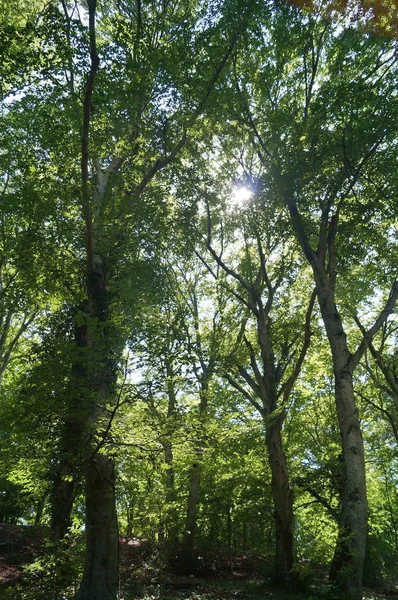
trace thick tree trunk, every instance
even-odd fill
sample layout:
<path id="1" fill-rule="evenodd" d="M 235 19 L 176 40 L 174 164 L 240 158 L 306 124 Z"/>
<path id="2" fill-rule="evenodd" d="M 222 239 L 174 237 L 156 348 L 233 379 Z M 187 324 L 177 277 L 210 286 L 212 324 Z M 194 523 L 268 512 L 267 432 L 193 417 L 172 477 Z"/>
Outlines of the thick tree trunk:
<path id="1" fill-rule="evenodd" d="M 367 503 L 364 452 L 363 442 L 358 414 L 355 404 L 351 374 L 343 370 L 336 372 L 335 394 L 342 444 L 343 468 L 342 503 L 341 515 L 339 522 L 339 533 L 334 557 L 331 568 L 331 577 L 337 584 L 345 598 L 352 600 L 360 600 L 362 596 L 362 573 L 366 550 L 367 528 Z"/>
<path id="2" fill-rule="evenodd" d="M 113 462 L 109 457 L 98 453 L 87 463 L 86 476 L 86 549 L 83 579 L 76 600 L 116 600 L 118 592 L 118 527 L 115 506 L 115 474 Z"/>
<path id="3" fill-rule="evenodd" d="M 87 375 L 88 394 L 84 420 L 84 427 L 86 434 L 85 463 L 86 485 L 86 551 L 83 578 L 76 600 L 116 600 L 118 591 L 118 526 L 115 503 L 115 473 L 113 461 L 100 450 L 106 441 L 107 428 L 110 427 L 109 416 L 104 410 L 106 404 L 114 401 L 115 391 L 115 362 L 111 357 L 117 356 L 111 325 L 109 319 L 109 302 L 106 283 L 106 271 L 104 262 L 99 255 L 95 255 L 92 264 L 92 269 L 88 279 L 88 309 L 87 344 L 88 348 Z M 98 438 L 97 429 L 101 426 L 106 429 L 102 439 Z"/>
<path id="4" fill-rule="evenodd" d="M 286 457 L 283 451 L 281 431 L 281 423 L 277 423 L 267 427 L 267 443 L 269 464 L 271 469 L 272 477 L 271 485 L 274 505 L 276 549 L 275 560 L 275 581 L 277 585 L 290 588 L 294 588 L 294 575 L 292 571 L 294 563 L 293 506 L 293 493 L 289 483 L 288 469 Z"/>
<path id="5" fill-rule="evenodd" d="M 338 212 L 332 216 L 324 214 L 322 219 L 317 252 L 311 247 L 293 192 L 283 189 L 284 197 L 298 241 L 313 271 L 319 304 L 329 343 L 332 352 L 335 383 L 335 399 L 342 445 L 343 476 L 338 540 L 331 570 L 331 576 L 336 583 L 342 600 L 362 600 L 362 577 L 367 535 L 367 506 L 366 483 L 363 439 L 361 433 L 359 417 L 355 402 L 352 377 L 355 364 L 354 358 L 349 350 L 341 316 L 335 303 L 336 260 L 334 247 L 338 224 Z"/>
<path id="6" fill-rule="evenodd" d="M 362 600 L 362 578 L 367 536 L 367 503 L 364 449 L 358 412 L 355 401 L 352 376 L 353 367 L 352 356 L 349 350 L 340 315 L 334 303 L 334 293 L 318 274 L 317 281 L 318 298 L 332 353 L 335 382 L 335 397 L 342 447 L 343 477 L 342 484 L 341 513 L 339 523 L 339 531 L 336 549 L 331 570 L 331 577 L 340 589 L 341 597 L 348 600 Z"/>

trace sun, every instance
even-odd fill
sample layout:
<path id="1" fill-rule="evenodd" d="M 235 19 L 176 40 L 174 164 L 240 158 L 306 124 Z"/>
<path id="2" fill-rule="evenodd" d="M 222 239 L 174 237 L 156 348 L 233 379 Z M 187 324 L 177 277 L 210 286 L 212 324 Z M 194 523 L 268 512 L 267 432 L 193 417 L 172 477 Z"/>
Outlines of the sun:
<path id="1" fill-rule="evenodd" d="M 252 190 L 245 186 L 238 186 L 233 189 L 230 197 L 230 201 L 231 207 L 242 207 L 246 202 L 252 198 L 253 194 Z"/>

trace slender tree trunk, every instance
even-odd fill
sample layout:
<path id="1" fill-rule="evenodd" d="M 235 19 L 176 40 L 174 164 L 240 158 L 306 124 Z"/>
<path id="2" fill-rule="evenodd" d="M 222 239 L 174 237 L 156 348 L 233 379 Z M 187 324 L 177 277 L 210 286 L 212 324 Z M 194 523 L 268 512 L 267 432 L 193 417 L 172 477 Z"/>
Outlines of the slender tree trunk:
<path id="1" fill-rule="evenodd" d="M 226 521 L 227 539 L 228 553 L 229 569 L 232 574 L 233 569 L 232 558 L 233 531 L 233 527 L 231 511 L 231 506 L 232 505 L 228 504 L 226 512 Z M 235 543 L 234 548 L 236 551 Z"/>
<path id="2" fill-rule="evenodd" d="M 192 554 L 195 545 L 196 535 L 197 510 L 198 508 L 200 487 L 202 471 L 202 456 L 205 444 L 204 437 L 202 434 L 195 450 L 197 456 L 197 460 L 192 466 L 190 478 L 190 485 L 185 525 L 183 537 L 183 546 L 184 550 Z M 200 379 L 200 393 L 199 416 L 201 428 L 204 428 L 208 403 L 208 391 L 209 383 L 213 373 L 213 359 L 210 359 L 208 366 L 202 365 L 202 375 Z"/>
<path id="3" fill-rule="evenodd" d="M 267 440 L 268 458 L 272 476 L 271 486 L 273 498 L 274 506 L 276 548 L 275 563 L 275 581 L 278 585 L 286 587 L 294 587 L 293 575 L 292 571 L 294 563 L 293 507 L 293 493 L 289 483 L 288 469 L 286 457 L 283 451 L 281 431 L 281 424 L 280 422 L 267 427 Z"/>
<path id="4" fill-rule="evenodd" d="M 72 474 L 73 470 L 69 460 L 65 457 L 61 462 L 54 484 L 51 512 L 51 528 L 53 541 L 57 542 L 63 539 L 71 525 L 71 515 L 75 494 L 75 480 Z"/>
<path id="5" fill-rule="evenodd" d="M 133 517 L 134 513 L 133 508 L 131 503 L 127 508 L 126 511 L 127 523 L 126 532 L 126 536 L 128 537 L 132 537 L 133 535 Z"/>
<path id="6" fill-rule="evenodd" d="M 172 438 L 172 434 L 175 428 L 176 411 L 177 401 L 175 389 L 175 375 L 172 360 L 166 356 L 165 360 L 166 372 L 166 379 L 168 398 L 167 420 L 173 424 L 170 431 L 170 440 L 165 440 L 163 443 L 164 456 L 166 465 L 166 515 L 165 519 L 166 531 L 166 538 L 173 546 L 177 546 L 178 542 L 178 517 L 175 504 L 176 500 L 174 461 Z"/>
<path id="7" fill-rule="evenodd" d="M 183 536 L 183 549 L 189 553 L 193 552 L 196 536 L 197 512 L 199 497 L 200 485 L 202 469 L 201 462 L 193 463 L 190 478 L 190 484 L 184 533 Z"/>
<path id="8" fill-rule="evenodd" d="M 177 526 L 177 514 L 175 505 L 176 499 L 174 466 L 173 465 L 173 449 L 171 443 L 164 441 L 163 445 L 166 467 L 166 514 L 165 518 L 166 532 L 166 537 L 169 542 L 174 545 L 177 544 L 178 539 Z"/>
<path id="9" fill-rule="evenodd" d="M 44 508 L 48 495 L 48 491 L 46 491 L 41 497 L 38 502 L 36 510 L 35 521 L 35 526 L 39 526 L 41 524 Z"/>

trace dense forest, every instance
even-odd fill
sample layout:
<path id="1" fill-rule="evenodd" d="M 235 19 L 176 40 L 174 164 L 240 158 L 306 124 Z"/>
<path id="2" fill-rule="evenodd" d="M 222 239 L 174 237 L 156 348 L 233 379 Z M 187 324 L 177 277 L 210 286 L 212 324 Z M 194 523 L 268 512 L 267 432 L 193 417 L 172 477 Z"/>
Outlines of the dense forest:
<path id="1" fill-rule="evenodd" d="M 270 585 L 298 598 L 317 573 L 325 582 L 318 598 L 362 600 L 364 587 L 398 582 L 398 356 L 397 352 L 398 106 L 398 13 L 395 1 L 170 0 L 1 0 L 0 23 L 0 520 L 5 531 L 41 531 L 43 547 L 18 584 L 3 586 L 6 599 L 133 600 L 138 594 L 119 585 L 119 544 L 152 545 L 152 567 L 192 577 L 210 568 L 204 556 L 224 556 L 231 566 L 234 556 L 267 557 L 271 571 Z"/>

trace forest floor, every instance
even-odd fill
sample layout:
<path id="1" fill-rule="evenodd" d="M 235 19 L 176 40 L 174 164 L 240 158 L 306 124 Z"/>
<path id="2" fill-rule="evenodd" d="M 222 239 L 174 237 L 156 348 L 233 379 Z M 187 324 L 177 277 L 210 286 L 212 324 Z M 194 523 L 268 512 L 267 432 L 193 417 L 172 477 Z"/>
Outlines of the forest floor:
<path id="1" fill-rule="evenodd" d="M 270 582 L 272 563 L 271 557 L 253 553 L 231 553 L 220 551 L 206 551 L 199 555 L 194 574 L 187 565 L 182 569 L 176 557 L 166 565 L 161 552 L 148 541 L 121 537 L 120 542 L 121 569 L 120 573 L 121 587 L 120 600 L 313 600 L 324 600 L 327 596 L 328 588 L 325 570 L 318 566 L 306 564 L 299 565 L 304 588 L 302 593 L 287 594 L 273 588 Z M 40 574 L 31 567 L 39 561 L 46 566 L 46 556 L 43 552 L 47 535 L 43 528 L 0 524 L 0 597 L 12 600 L 37 600 L 43 598 L 50 600 L 74 600 L 74 585 L 69 583 L 61 593 L 53 587 L 51 592 L 45 587 L 54 583 L 54 574 L 58 570 L 51 572 L 53 558 L 49 559 L 49 568 L 46 575 L 46 567 Z M 377 592 L 368 590 L 365 595 L 366 600 L 383 600 L 398 595 L 398 588 L 390 586 Z M 76 563 L 81 563 L 81 555 L 76 551 Z"/>

